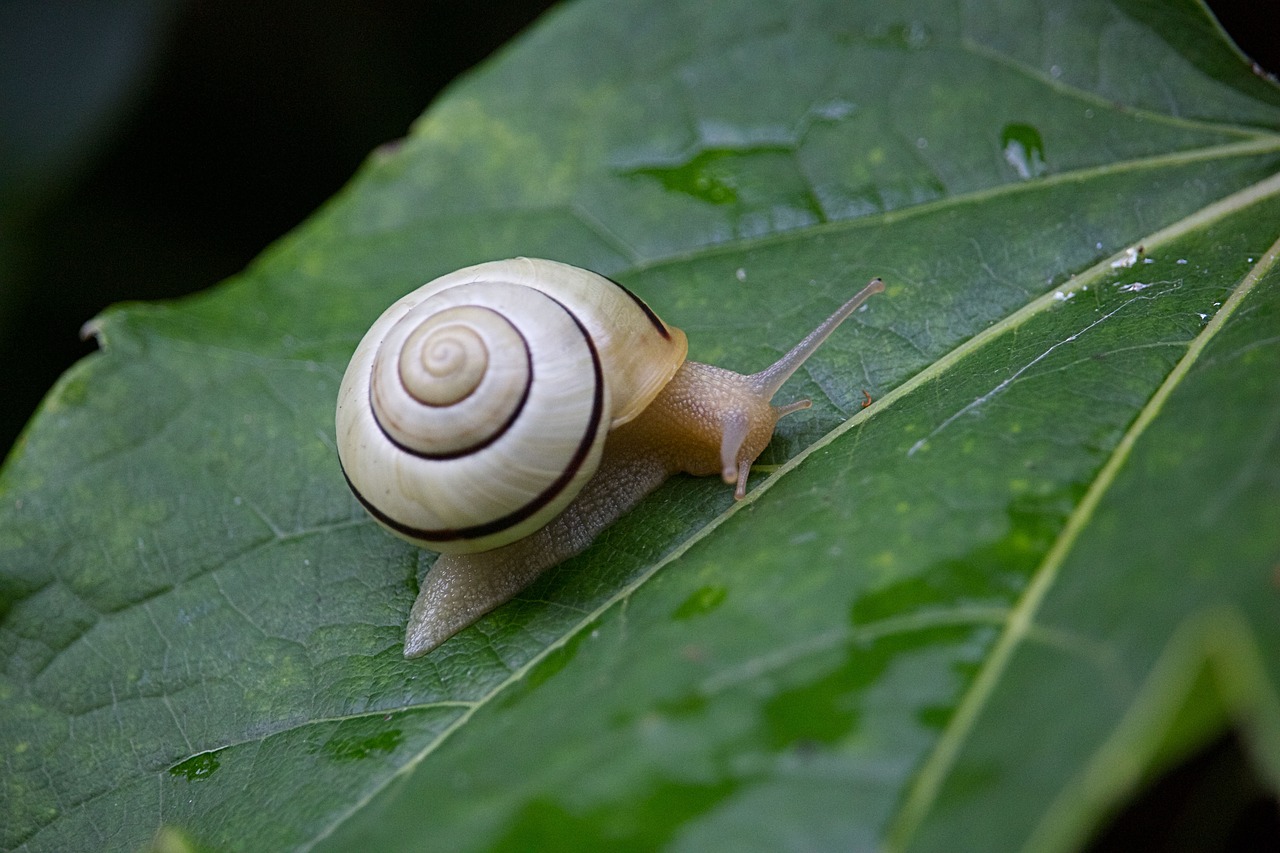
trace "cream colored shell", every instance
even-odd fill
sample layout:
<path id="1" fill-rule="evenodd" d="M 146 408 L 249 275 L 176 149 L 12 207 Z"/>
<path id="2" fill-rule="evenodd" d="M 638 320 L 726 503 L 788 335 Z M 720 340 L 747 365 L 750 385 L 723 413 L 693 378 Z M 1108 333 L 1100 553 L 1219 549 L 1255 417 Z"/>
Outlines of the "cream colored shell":
<path id="1" fill-rule="evenodd" d="M 526 536 L 560 513 L 596 470 L 606 433 L 642 412 L 684 361 L 688 344 L 682 331 L 666 325 L 642 302 L 608 278 L 553 261 L 519 258 L 476 265 L 436 279 L 395 302 L 369 329 L 348 366 L 339 393 L 336 420 L 339 457 L 353 491 L 379 523 L 402 537 L 436 550 L 459 553 L 487 550 Z"/>

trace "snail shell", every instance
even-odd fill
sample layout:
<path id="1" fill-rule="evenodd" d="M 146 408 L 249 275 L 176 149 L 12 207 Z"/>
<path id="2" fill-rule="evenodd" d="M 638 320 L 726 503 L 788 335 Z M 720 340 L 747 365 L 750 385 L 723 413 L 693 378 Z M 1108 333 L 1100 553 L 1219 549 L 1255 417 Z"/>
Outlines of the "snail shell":
<path id="1" fill-rule="evenodd" d="M 597 470 L 606 433 L 638 416 L 686 360 L 687 340 L 683 332 L 662 322 L 644 303 L 613 281 L 585 270 L 552 261 L 520 258 L 475 265 L 438 278 L 398 300 L 370 327 L 349 364 L 340 389 L 336 423 L 340 461 L 354 493 L 378 522 L 395 534 L 436 551 L 455 553 L 481 552 L 524 537 L 561 512 Z"/>

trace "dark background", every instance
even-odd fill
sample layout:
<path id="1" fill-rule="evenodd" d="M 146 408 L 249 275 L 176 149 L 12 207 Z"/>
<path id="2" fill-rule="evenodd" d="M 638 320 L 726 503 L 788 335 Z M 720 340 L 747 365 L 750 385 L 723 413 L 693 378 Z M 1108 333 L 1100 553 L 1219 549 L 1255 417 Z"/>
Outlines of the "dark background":
<path id="1" fill-rule="evenodd" d="M 270 242 L 289 231 L 342 186 L 372 149 L 400 136 L 448 82 L 501 46 L 553 4 L 547 0 L 489 0 L 481 5 L 442 0 L 406 4 L 383 0 L 231 0 L 120 0 L 96 3 L 67 0 L 0 0 L 0 456 L 4 456 L 46 391 L 67 367 L 94 348 L 78 336 L 81 324 L 115 301 L 164 298 L 203 289 L 240 270 Z M 1095 850 L 1280 850 L 1277 804 L 1252 772 L 1235 737 L 1230 735 L 1154 783 L 1096 843 Z M 1217 0 L 1209 4 L 1242 50 L 1268 71 L 1280 73 L 1280 47 L 1273 0 Z"/>
<path id="2" fill-rule="evenodd" d="M 368 0 L 0 0 L 0 460 L 60 373 L 95 347 L 79 339 L 80 326 L 113 302 L 170 297 L 203 289 L 243 269 L 267 244 L 291 230 L 342 186 L 372 149 L 406 134 L 411 123 L 454 77 L 491 54 L 552 5 L 551 0 L 437 0 L 415 3 Z"/>

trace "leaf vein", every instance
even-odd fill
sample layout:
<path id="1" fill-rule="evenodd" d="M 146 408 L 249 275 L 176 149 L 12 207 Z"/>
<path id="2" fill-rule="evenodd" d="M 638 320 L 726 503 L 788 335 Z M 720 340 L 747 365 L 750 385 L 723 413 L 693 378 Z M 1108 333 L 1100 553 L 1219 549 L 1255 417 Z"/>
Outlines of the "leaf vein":
<path id="1" fill-rule="evenodd" d="M 1131 454 L 1133 448 L 1202 353 L 1260 279 L 1280 259 L 1280 241 L 1276 242 L 1236 287 L 1140 411 L 1091 484 L 1033 576 L 1023 596 L 1014 609 L 1012 617 L 935 746 L 922 763 L 889 832 L 888 849 L 903 850 L 932 807 L 964 743 L 1018 647 L 1034 627 L 1034 617 L 1079 536 Z M 1231 197 L 1241 204 L 1280 192 L 1280 175 Z M 1202 224 L 1211 210 L 1205 210 L 1152 237 L 1147 246 L 1170 238 L 1189 223 Z M 1213 205 L 1214 211 L 1224 213 L 1233 208 L 1229 205 Z"/>

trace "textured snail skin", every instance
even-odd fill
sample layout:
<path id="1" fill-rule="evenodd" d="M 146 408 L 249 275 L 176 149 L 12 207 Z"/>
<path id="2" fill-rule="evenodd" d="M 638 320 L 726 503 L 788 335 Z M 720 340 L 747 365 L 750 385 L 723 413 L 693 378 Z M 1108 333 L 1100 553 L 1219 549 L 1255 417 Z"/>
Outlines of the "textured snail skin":
<path id="1" fill-rule="evenodd" d="M 409 618 L 405 644 L 405 657 L 423 655 L 526 587 L 545 570 L 584 550 L 604 528 L 629 510 L 673 473 L 682 472 L 698 475 L 724 474 L 727 482 L 739 482 L 738 469 L 726 474 L 721 449 L 723 431 L 719 421 L 723 412 L 745 411 L 751 427 L 734 460 L 743 460 L 741 481 L 744 485 L 749 466 L 769 442 L 777 419 L 792 408 L 774 408 L 747 384 L 748 377 L 696 362 L 686 362 L 648 407 L 637 418 L 609 433 L 599 469 L 565 511 L 524 539 L 490 551 L 460 555 L 442 555 L 428 573 Z"/>
<path id="2" fill-rule="evenodd" d="M 474 282 L 479 275 L 521 279 L 540 287 L 561 277 L 572 281 L 570 292 L 585 286 L 591 303 L 602 299 L 606 309 L 578 322 L 595 342 L 605 361 L 616 357 L 624 367 L 603 365 L 606 388 L 601 394 L 609 428 L 569 502 L 512 541 L 488 534 L 479 548 L 469 543 L 441 554 L 427 574 L 409 617 L 405 641 L 406 659 L 424 655 L 524 589 L 545 570 L 584 550 L 603 529 L 629 510 L 673 473 L 718 474 L 743 498 L 750 466 L 768 443 L 780 416 L 810 406 L 807 399 L 783 406 L 772 406 L 772 396 L 832 331 L 883 284 L 876 278 L 777 362 L 759 374 L 743 375 L 710 365 L 684 361 L 685 338 L 618 285 L 586 271 L 548 261 L 517 259 L 469 268 L 426 285 L 388 310 L 392 325 L 407 312 L 401 303 L 418 303 L 444 279 Z M 424 543 L 376 505 L 377 492 L 406 488 L 416 496 L 418 485 L 400 482 L 417 471 L 411 459 L 408 469 L 384 447 L 386 426 L 369 427 L 369 417 L 351 410 L 372 397 L 366 378 L 373 360 L 361 350 L 376 348 L 385 334 L 384 317 L 367 335 L 350 366 L 339 397 L 338 424 L 340 456 L 353 489 L 380 524 L 404 538 Z M 637 365 L 637 356 L 659 362 L 654 366 Z M 638 394 L 626 385 L 646 385 Z M 366 453 L 378 460 L 371 465 L 363 460 Z"/>

